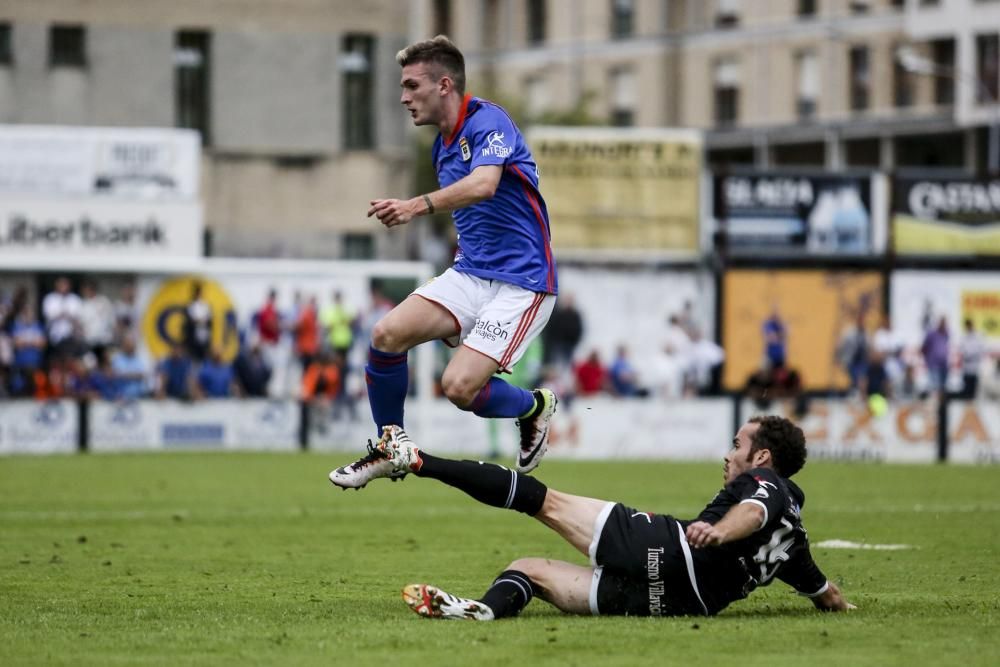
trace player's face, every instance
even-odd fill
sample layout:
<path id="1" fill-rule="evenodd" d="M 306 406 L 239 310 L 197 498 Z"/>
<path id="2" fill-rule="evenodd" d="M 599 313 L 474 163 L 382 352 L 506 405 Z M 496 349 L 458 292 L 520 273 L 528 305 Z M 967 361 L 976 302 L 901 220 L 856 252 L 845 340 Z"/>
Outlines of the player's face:
<path id="1" fill-rule="evenodd" d="M 415 126 L 438 124 L 442 104 L 438 81 L 426 63 L 416 63 L 403 67 L 401 79 L 401 102 L 410 114 Z"/>
<path id="2" fill-rule="evenodd" d="M 746 423 L 739 430 L 733 440 L 733 445 L 724 458 L 724 483 L 728 484 L 741 474 L 754 466 L 751 453 L 751 440 L 759 425 L 755 423 Z"/>

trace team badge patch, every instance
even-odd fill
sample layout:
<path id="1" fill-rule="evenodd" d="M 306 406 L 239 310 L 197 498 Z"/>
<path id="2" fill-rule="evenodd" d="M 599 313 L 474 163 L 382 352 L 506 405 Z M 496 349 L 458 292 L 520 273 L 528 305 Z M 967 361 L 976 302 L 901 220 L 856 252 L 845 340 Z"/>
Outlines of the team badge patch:
<path id="1" fill-rule="evenodd" d="M 463 162 L 464 161 L 469 161 L 471 158 L 471 150 L 469 146 L 468 142 L 465 137 L 461 137 L 459 143 Z"/>

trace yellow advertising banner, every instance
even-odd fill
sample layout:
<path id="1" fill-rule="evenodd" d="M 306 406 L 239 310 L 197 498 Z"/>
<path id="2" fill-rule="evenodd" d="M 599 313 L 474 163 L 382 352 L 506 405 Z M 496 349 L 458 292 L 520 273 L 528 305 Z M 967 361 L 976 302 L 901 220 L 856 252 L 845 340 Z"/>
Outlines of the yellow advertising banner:
<path id="1" fill-rule="evenodd" d="M 961 297 L 961 321 L 971 320 L 976 331 L 980 332 L 986 337 L 992 339 L 1000 339 L 1000 290 L 963 290 Z"/>
<path id="2" fill-rule="evenodd" d="M 863 317 L 866 331 L 875 331 L 883 312 L 883 278 L 878 272 L 763 270 L 735 270 L 726 272 L 723 280 L 722 343 L 726 353 L 723 381 L 726 390 L 742 390 L 752 373 L 761 368 L 765 356 L 764 323 L 776 315 L 786 332 L 787 366 L 798 371 L 805 390 L 846 389 L 849 385 L 848 375 L 838 365 L 835 358 L 836 349 L 843 333 L 856 322 L 859 314 Z"/>
<path id="3" fill-rule="evenodd" d="M 630 257 L 694 258 L 699 250 L 699 210 L 702 161 L 701 135 L 697 131 L 593 128 L 543 128 L 531 130 L 529 141 L 539 169 L 541 190 L 549 212 L 553 247 L 559 255 L 618 259 Z"/>

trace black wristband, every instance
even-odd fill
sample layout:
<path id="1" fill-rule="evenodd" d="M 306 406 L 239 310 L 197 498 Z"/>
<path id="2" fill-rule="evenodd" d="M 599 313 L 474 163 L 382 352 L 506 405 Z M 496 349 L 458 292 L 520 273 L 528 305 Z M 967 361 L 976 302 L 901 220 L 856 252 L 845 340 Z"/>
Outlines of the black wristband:
<path id="1" fill-rule="evenodd" d="M 427 206 L 427 214 L 432 214 L 435 212 L 435 208 L 428 194 L 421 195 Z"/>

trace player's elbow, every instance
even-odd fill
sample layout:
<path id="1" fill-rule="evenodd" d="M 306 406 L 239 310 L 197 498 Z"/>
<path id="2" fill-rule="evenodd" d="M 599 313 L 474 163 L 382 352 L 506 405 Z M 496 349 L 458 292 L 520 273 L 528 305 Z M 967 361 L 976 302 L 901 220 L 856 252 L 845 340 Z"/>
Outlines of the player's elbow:
<path id="1" fill-rule="evenodd" d="M 474 196 L 480 201 L 492 198 L 495 194 L 499 183 L 490 178 L 481 178 L 476 180 L 474 191 Z"/>

